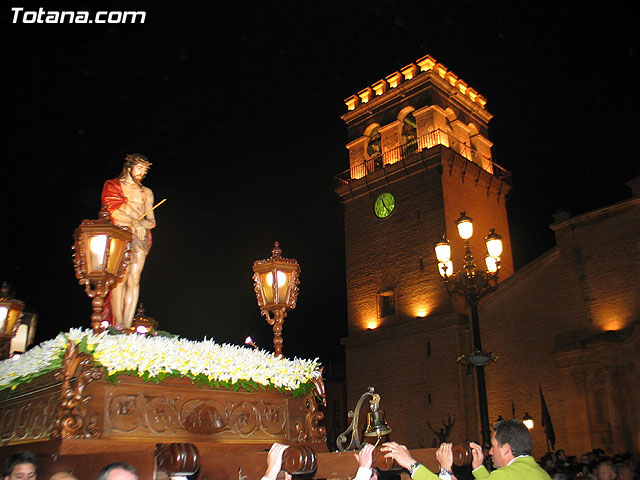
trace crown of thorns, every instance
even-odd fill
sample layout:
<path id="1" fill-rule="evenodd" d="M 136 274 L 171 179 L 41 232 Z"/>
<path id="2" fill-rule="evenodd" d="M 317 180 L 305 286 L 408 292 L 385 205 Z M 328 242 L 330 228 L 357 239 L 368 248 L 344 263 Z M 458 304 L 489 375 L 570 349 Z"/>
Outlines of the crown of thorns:
<path id="1" fill-rule="evenodd" d="M 140 165 L 144 167 L 149 168 L 152 164 L 152 163 L 148 161 L 147 157 L 141 154 L 135 153 L 133 154 L 129 154 L 125 157 L 125 161 L 131 164 L 132 165 Z"/>

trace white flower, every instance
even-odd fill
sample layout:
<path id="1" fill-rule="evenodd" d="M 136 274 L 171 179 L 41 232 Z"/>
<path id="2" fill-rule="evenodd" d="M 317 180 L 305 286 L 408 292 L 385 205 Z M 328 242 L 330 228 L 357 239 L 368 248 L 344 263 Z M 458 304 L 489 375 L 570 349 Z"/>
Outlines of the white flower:
<path id="1" fill-rule="evenodd" d="M 127 372 L 135 372 L 139 375 L 147 374 L 151 377 L 162 375 L 196 376 L 203 375 L 211 382 L 218 381 L 236 383 L 240 381 L 248 381 L 267 386 L 271 384 L 279 388 L 284 388 L 292 391 L 309 382 L 320 366 L 318 360 L 286 359 L 265 351 L 226 344 L 220 345 L 209 339 L 202 341 L 193 341 L 182 338 L 150 337 L 135 335 L 109 335 L 105 333 L 96 336 L 89 330 L 73 329 L 30 350 L 15 361 L 7 360 L 0 362 L 0 389 L 6 388 L 17 379 L 24 377 L 33 377 L 51 367 L 52 363 L 63 354 L 69 340 L 79 344 L 86 337 L 87 348 L 93 352 L 94 359 L 111 375 Z"/>

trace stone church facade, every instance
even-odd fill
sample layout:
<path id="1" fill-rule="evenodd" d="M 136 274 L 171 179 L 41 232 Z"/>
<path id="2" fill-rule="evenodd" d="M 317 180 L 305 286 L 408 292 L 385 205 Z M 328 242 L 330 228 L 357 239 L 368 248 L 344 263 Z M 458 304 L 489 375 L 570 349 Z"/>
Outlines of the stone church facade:
<path id="1" fill-rule="evenodd" d="M 454 270 L 460 270 L 464 258 L 463 243 L 457 236 L 455 222 L 463 211 L 475 221 L 471 247 L 479 268 L 484 268 L 484 238 L 492 227 L 503 237 L 504 249 L 501 261 L 499 288 L 480 302 L 480 324 L 484 347 L 500 357 L 486 369 L 490 421 L 528 412 L 538 421 L 532 432 L 538 455 L 546 451 L 545 437 L 540 426 L 540 386 L 556 429 L 557 445 L 576 455 L 599 446 L 614 451 L 640 450 L 639 423 L 631 405 L 638 405 L 638 338 L 640 269 L 638 235 L 639 198 L 583 216 L 558 220 L 553 227 L 559 245 L 514 274 L 505 197 L 511 188 L 509 173 L 493 162 L 487 126 L 491 119 L 484 97 L 429 55 L 345 99 L 348 110 L 343 116 L 348 132 L 349 169 L 335 177 L 335 188 L 344 206 L 346 266 L 349 335 L 343 340 L 346 350 L 348 407 L 352 407 L 369 385 L 376 387 L 393 429 L 393 439 L 413 447 L 432 447 L 437 443 L 435 432 L 449 416 L 456 419 L 449 440 L 479 439 L 477 387 L 473 367 L 458 364 L 457 357 L 471 351 L 472 342 L 469 316 L 462 298 L 450 297 L 439 273 L 433 247 L 443 233 L 451 240 Z M 616 255 L 606 248 L 616 238 L 623 255 Z M 630 385 L 630 393 L 622 393 L 621 386 Z M 612 229 L 602 233 L 600 225 L 605 224 Z"/>

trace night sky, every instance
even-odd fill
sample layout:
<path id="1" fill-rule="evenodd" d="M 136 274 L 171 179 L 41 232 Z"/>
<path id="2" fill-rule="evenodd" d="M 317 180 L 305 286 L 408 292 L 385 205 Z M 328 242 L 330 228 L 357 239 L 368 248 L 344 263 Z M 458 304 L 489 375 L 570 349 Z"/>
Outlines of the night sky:
<path id="1" fill-rule="evenodd" d="M 15 4 L 31 10 L 147 10 L 145 25 L 80 25 L 14 24 L 10 7 L 3 8 L 4 80 L 3 110 L 4 138 L 1 199 L 3 221 L 1 277 L 39 318 L 37 342 L 75 326 L 89 326 L 90 302 L 74 275 L 71 257 L 72 233 L 81 220 L 97 218 L 102 183 L 119 175 L 125 154 L 140 151 L 154 163 L 144 183 L 167 202 L 157 210 L 154 242 L 143 273 L 140 300 L 165 330 L 188 337 L 240 344 L 251 334 L 259 345 L 271 349 L 271 329 L 258 312 L 252 282 L 252 261 L 268 257 L 274 241 L 280 241 L 284 256 L 298 259 L 302 270 L 298 307 L 288 315 L 284 328 L 284 354 L 320 358 L 325 363 L 340 356 L 339 338 L 346 335 L 346 302 L 342 206 L 333 190 L 333 176 L 348 168 L 343 99 L 428 53 L 488 99 L 487 108 L 494 116 L 489 129 L 495 161 L 512 172 L 514 188 L 508 202 L 515 267 L 526 264 L 552 246 L 551 215 L 562 207 L 575 215 L 630 197 L 625 183 L 640 173 L 637 133 L 640 103 L 637 12 L 608 1 L 602 11 L 578 2 L 510 2 L 373 0 L 368 2 L 236 2 L 233 6 L 212 2 L 178 2 L 162 7 L 133 2 Z"/>

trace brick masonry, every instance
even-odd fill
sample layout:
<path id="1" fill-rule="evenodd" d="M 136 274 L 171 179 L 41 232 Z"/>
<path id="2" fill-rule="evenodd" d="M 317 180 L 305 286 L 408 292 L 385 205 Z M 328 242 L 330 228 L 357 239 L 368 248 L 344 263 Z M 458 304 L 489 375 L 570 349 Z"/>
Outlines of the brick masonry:
<path id="1" fill-rule="evenodd" d="M 455 362 L 457 357 L 472 350 L 469 319 L 462 299 L 449 296 L 439 275 L 433 247 L 445 231 L 452 244 L 454 272 L 462 267 L 463 243 L 456 234 L 455 221 L 463 210 L 473 219 L 475 232 L 470 244 L 478 266 L 483 269 L 484 237 L 492 227 L 503 236 L 504 249 L 498 290 L 480 301 L 480 322 L 483 347 L 500 357 L 486 368 L 490 423 L 498 417 L 511 418 L 512 404 L 519 419 L 527 412 L 537 421 L 532 433 L 536 457 L 548 450 L 542 428 L 539 386 L 543 391 L 556 433 L 556 446 L 576 455 L 600 446 L 610 453 L 626 451 L 640 452 L 640 372 L 640 223 L 638 198 L 551 225 L 559 245 L 514 274 L 505 199 L 510 187 L 486 170 L 490 145 L 486 137 L 490 113 L 471 109 L 468 101 L 449 96 L 440 78 L 430 70 L 392 90 L 342 116 L 348 127 L 351 168 L 365 160 L 366 139 L 360 139 L 370 124 L 379 124 L 384 132 L 383 154 L 401 144 L 399 113 L 415 108 L 418 138 L 454 126 L 458 141 L 454 144 L 449 136 L 432 147 L 336 187 L 344 206 L 347 294 L 349 336 L 344 339 L 347 363 L 347 404 L 351 409 L 368 386 L 375 386 L 393 431 L 391 438 L 412 448 L 432 446 L 436 436 L 427 425 L 437 428 L 449 413 L 457 418 L 449 440 L 480 439 L 476 388 L 473 369 Z M 385 191 L 395 195 L 395 210 L 387 219 L 376 219 L 372 208 L 376 198 Z M 377 293 L 390 290 L 394 291 L 395 314 L 380 318 Z M 484 151 L 480 168 L 469 149 L 471 134 Z"/>

